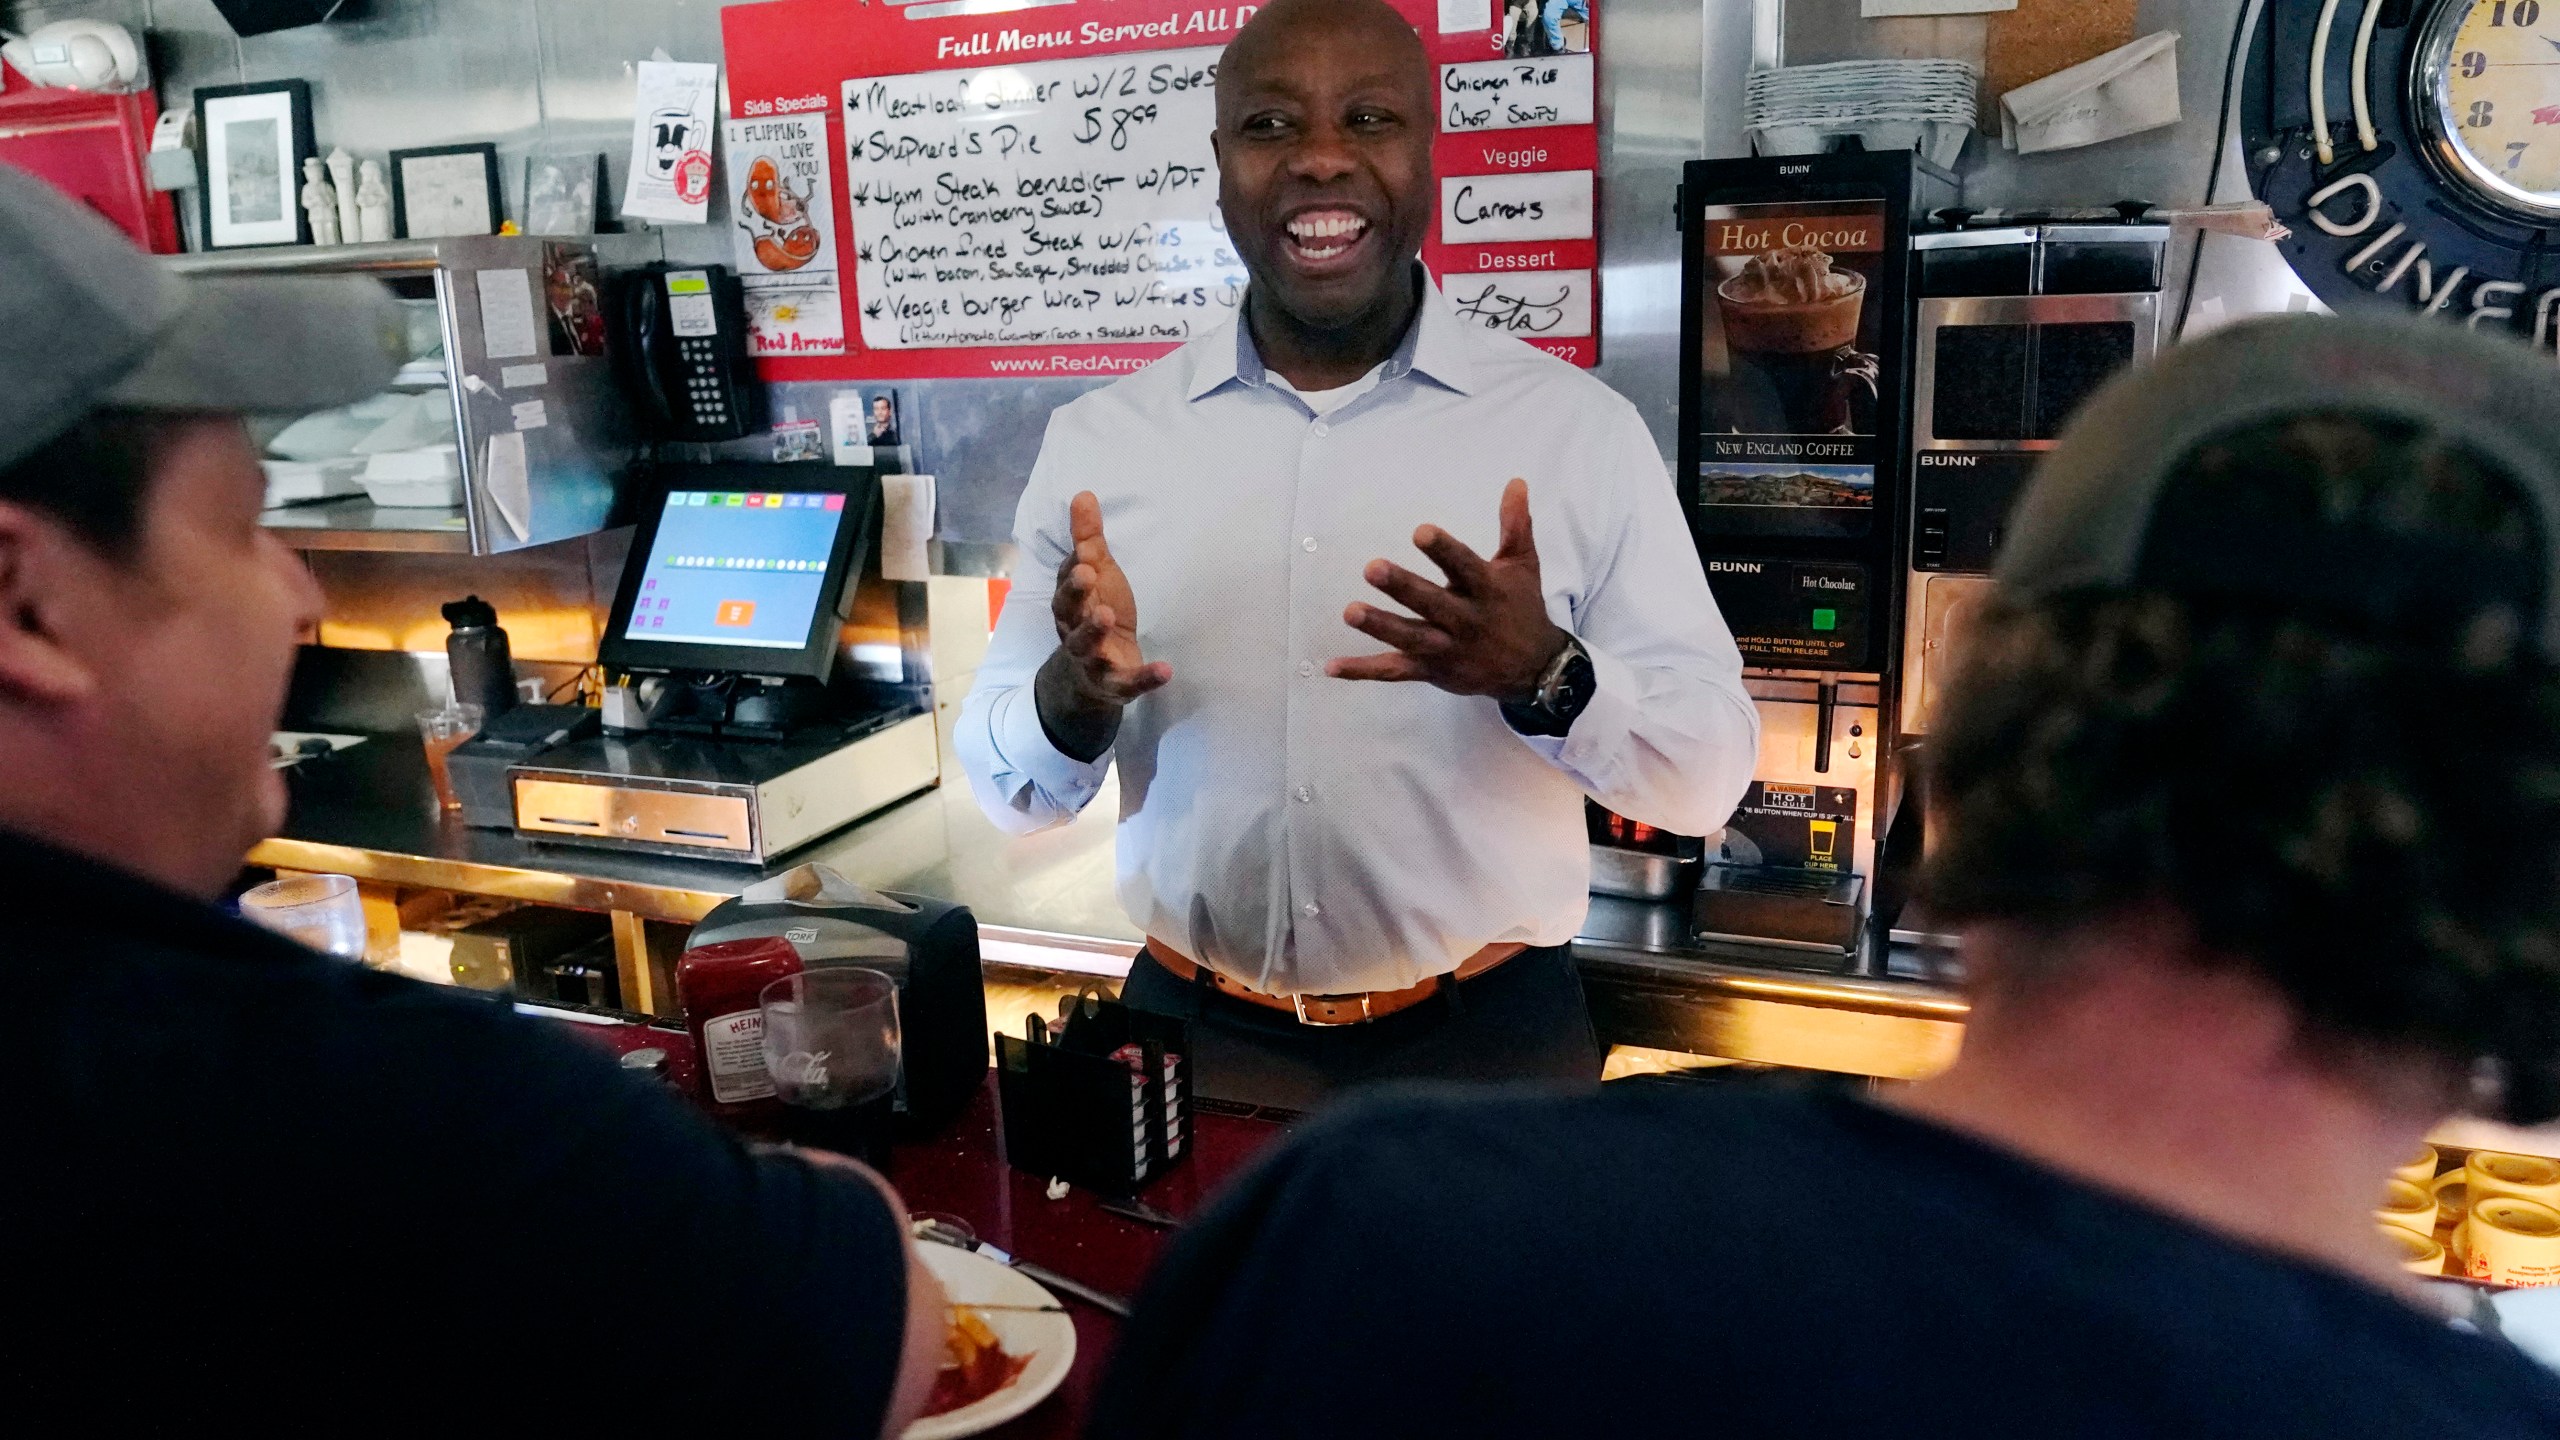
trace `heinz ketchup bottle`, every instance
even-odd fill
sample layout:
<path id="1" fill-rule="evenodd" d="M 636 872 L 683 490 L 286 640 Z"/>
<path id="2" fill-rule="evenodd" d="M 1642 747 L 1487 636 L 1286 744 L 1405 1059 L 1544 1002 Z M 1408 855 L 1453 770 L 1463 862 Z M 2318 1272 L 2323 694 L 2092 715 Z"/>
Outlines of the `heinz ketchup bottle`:
<path id="1" fill-rule="evenodd" d="M 681 1011 L 695 1041 L 708 1108 L 723 1119 L 758 1130 L 778 1126 L 784 1111 L 767 1069 L 762 1049 L 763 1021 L 758 999 L 766 985 L 804 969 L 799 953 L 789 941 L 777 936 L 712 944 L 686 951 L 676 966 L 675 983 Z"/>

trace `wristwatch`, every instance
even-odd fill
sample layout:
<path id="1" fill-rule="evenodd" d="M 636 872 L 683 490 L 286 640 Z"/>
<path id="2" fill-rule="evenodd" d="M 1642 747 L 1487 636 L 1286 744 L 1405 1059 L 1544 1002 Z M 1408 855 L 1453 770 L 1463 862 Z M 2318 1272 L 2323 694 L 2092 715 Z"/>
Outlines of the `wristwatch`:
<path id="1" fill-rule="evenodd" d="M 1589 653 L 1578 640 L 1568 636 L 1565 644 L 1541 676 L 1530 699 L 1503 703 L 1500 708 L 1505 720 L 1516 732 L 1526 735 L 1564 737 L 1596 693 L 1596 671 Z"/>

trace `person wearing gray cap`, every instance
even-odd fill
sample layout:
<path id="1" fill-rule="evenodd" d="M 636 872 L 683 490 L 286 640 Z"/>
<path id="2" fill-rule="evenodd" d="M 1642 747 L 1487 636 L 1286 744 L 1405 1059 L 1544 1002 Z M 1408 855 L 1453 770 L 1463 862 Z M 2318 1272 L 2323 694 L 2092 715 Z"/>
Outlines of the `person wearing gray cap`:
<path id="1" fill-rule="evenodd" d="M 2503 1340 L 2455 1326 L 2404 1268 L 2444 1261 L 2433 1242 L 2376 1225 L 2388 1182 L 2457 1107 L 2535 1123 L 2560 1113 L 2560 370 L 2521 346 L 2440 322 L 2292 318 L 2234 324 L 2104 389 L 2070 425 L 2014 514 L 1993 597 L 1963 639 L 1969 660 L 1935 722 L 1927 903 L 1958 931 L 1970 1008 L 1960 1058 L 1936 1077 L 1871 1093 L 1700 1077 L 1620 1083 L 1591 1098 L 1380 1097 L 1308 1127 L 1187 1232 L 1142 1299 L 1099 1401 L 1095 1438 L 1643 1435 L 2269 1437 L 2560 1436 L 2560 1380 Z"/>
<path id="2" fill-rule="evenodd" d="M 259 523 L 264 477 L 241 416 L 347 404 L 382 390 L 396 370 L 397 307 L 371 280 L 178 280 L 93 215 L 22 172 L 0 164 L 0 911 L 12 1041 L 0 1066 L 0 1258 L 17 1336 L 0 1368 L 0 1407 L 130 1429 L 571 1420 L 583 1430 L 732 1423 L 748 1400 L 759 1423 L 795 1433 L 896 1434 L 921 1406 L 943 1348 L 942 1295 L 914 1258 L 896 1195 L 853 1161 L 751 1152 L 658 1084 L 619 1070 L 609 1053 L 487 1000 L 331 961 L 213 908 L 251 844 L 274 830 L 285 801 L 266 751 L 301 636 L 320 615 L 314 579 Z M 676 1341 L 634 1337 L 635 1306 L 648 1303 Z"/>

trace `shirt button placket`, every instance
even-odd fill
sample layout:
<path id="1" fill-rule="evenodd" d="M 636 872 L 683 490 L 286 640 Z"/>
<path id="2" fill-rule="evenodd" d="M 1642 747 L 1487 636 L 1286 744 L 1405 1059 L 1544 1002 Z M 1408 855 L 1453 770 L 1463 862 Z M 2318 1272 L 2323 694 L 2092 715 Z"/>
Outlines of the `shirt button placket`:
<path id="1" fill-rule="evenodd" d="M 1317 593 L 1311 559 L 1321 550 L 1323 450 L 1309 442 L 1299 449 L 1295 512 L 1298 529 L 1299 563 L 1292 566 L 1290 644 L 1300 657 L 1295 666 L 1300 681 L 1316 679 L 1320 669 L 1312 656 L 1322 617 L 1316 612 L 1329 610 Z M 1290 687 L 1282 764 L 1283 791 L 1291 798 L 1284 811 L 1312 803 L 1313 790 L 1303 777 L 1316 745 L 1311 734 L 1312 708 L 1320 698 L 1315 690 Z M 1285 813 L 1281 819 L 1285 873 L 1280 877 L 1281 893 L 1290 897 L 1299 923 L 1316 920 L 1323 912 L 1310 894 L 1317 877 L 1311 830 Z M 1317 417 L 1305 432 L 1318 441 L 1330 434 L 1329 424 Z"/>

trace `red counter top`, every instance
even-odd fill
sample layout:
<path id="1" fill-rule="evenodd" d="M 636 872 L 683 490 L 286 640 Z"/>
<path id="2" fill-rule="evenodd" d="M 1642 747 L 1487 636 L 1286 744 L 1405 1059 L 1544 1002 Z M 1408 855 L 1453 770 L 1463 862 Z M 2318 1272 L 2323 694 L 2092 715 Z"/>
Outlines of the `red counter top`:
<path id="1" fill-rule="evenodd" d="M 966 1221 L 983 1240 L 1016 1256 L 1107 1292 L 1133 1297 L 1172 1232 L 1102 1210 L 1099 1196 L 1076 1187 L 1056 1201 L 1046 1198 L 1046 1178 L 1023 1174 L 1005 1164 L 993 1072 L 960 1120 L 935 1141 L 898 1148 L 888 1174 L 913 1211 L 949 1214 Z M 1219 1113 L 1196 1101 L 1192 1152 L 1135 1197 L 1184 1221 L 1193 1216 L 1221 1183 L 1284 1131 L 1278 1112 Z M 1077 1330 L 1077 1360 L 1059 1390 L 1026 1415 L 987 1434 L 1007 1440 L 1073 1436 L 1081 1430 L 1118 1334 L 1120 1321 L 1072 1298 L 1061 1296 Z M 689 1086 L 695 1069 L 689 1035 L 646 1025 L 568 1025 L 619 1053 L 653 1045 L 668 1052 L 672 1078 Z"/>

